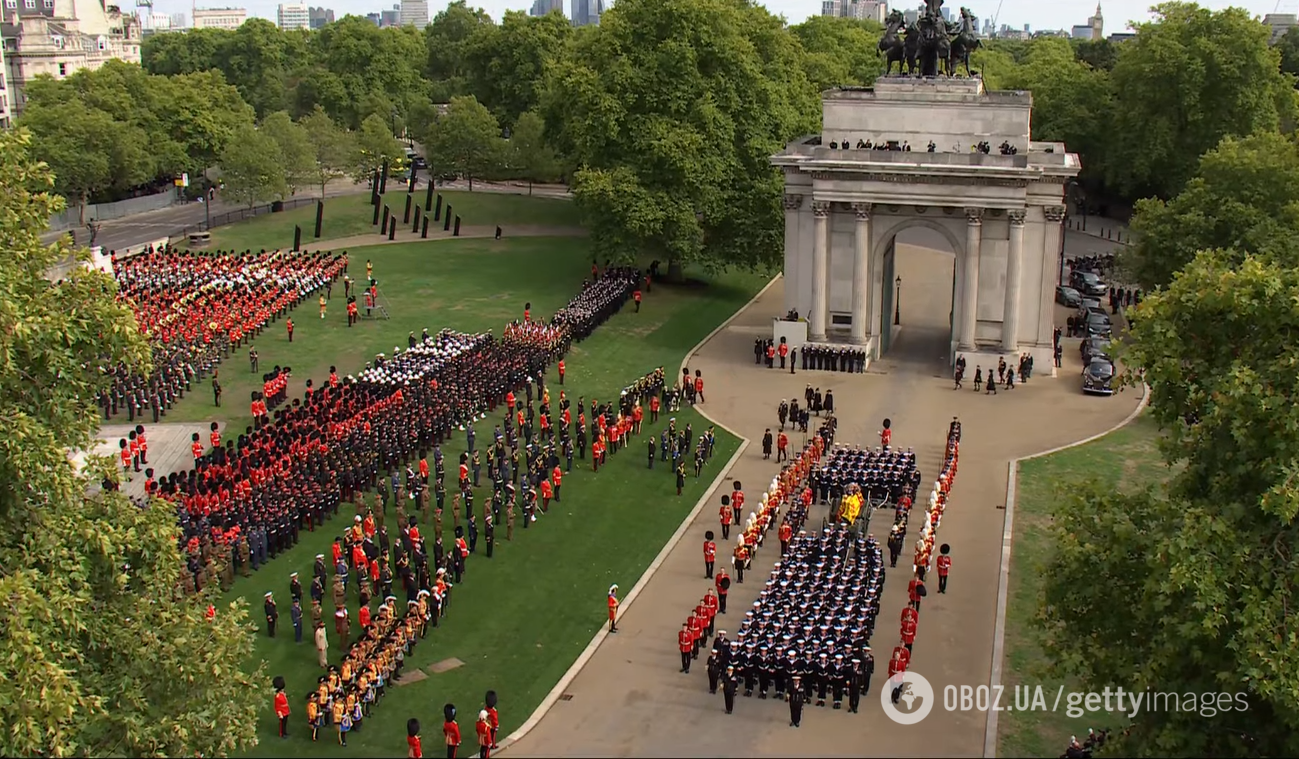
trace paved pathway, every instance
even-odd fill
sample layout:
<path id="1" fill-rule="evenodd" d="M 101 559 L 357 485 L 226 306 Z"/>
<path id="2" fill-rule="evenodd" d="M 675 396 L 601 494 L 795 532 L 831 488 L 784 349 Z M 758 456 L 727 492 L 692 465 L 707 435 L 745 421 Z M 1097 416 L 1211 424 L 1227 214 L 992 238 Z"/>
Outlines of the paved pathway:
<path id="1" fill-rule="evenodd" d="M 143 497 L 145 477 L 143 469 L 154 468 L 156 480 L 174 472 L 193 468 L 194 461 L 190 447 L 192 433 L 198 433 L 206 448 L 209 442 L 210 423 L 168 423 L 152 424 L 144 423 L 149 449 L 149 464 L 141 468 L 141 473 L 133 475 L 130 482 L 123 483 L 123 491 L 133 498 Z M 118 461 L 119 441 L 135 429 L 135 424 L 110 424 L 101 427 L 94 454 L 109 456 Z M 84 457 L 74 456 L 74 461 Z M 223 433 L 225 425 L 221 423 Z"/>
<path id="2" fill-rule="evenodd" d="M 990 672 L 1008 460 L 1074 441 L 1114 426 L 1136 406 L 1139 395 L 1129 392 L 1108 399 L 1082 396 L 1077 340 L 1066 340 L 1065 365 L 1055 379 L 1044 366 L 1029 384 L 994 397 L 951 389 L 944 356 L 951 291 L 950 278 L 925 283 L 929 271 L 950 271 L 950 256 L 899 244 L 898 270 L 910 288 L 902 303 L 902 331 L 891 354 L 863 375 L 799 371 L 796 376 L 752 364 L 752 341 L 783 308 L 781 281 L 702 347 L 689 366 L 703 371 L 710 394 L 701 411 L 756 442 L 774 419 L 779 400 L 800 395 L 806 383 L 834 391 L 840 414 L 839 442 L 875 445 L 882 418 L 892 418 L 895 444 L 916 448 L 926 488 L 937 474 L 949 419 L 958 414 L 963 422 L 962 464 L 939 537 L 954 547 L 950 594 L 927 599 L 914 649 L 913 669 L 929 679 L 941 699 L 943 686 L 988 684 Z M 788 707 L 778 701 L 740 698 L 734 715 L 725 715 L 720 695 L 709 696 L 702 658 L 689 675 L 679 674 L 675 632 L 711 582 L 704 579 L 701 550 L 704 530 L 716 528 L 716 507 L 706 507 L 619 622 L 619 635 L 607 637 L 549 713 L 527 735 L 506 750 L 509 756 L 787 756 L 800 755 L 972 756 L 982 754 L 985 715 L 934 710 L 920 726 L 904 727 L 890 722 L 878 706 L 879 686 L 905 600 L 905 575 L 900 567 L 888 576 L 874 646 L 878 672 L 859 714 L 809 707 L 800 730 L 788 728 Z M 758 556 L 751 580 L 732 588 L 730 615 L 719 618 L 719 628 L 735 632 L 740 614 L 755 598 L 777 555 L 768 548 Z M 753 444 L 729 473 L 754 494 L 777 472 L 777 466 L 761 458 L 761 446 Z M 881 523 L 872 531 L 882 539 L 888 526 Z M 825 510 L 820 508 L 809 522 L 815 525 Z"/>

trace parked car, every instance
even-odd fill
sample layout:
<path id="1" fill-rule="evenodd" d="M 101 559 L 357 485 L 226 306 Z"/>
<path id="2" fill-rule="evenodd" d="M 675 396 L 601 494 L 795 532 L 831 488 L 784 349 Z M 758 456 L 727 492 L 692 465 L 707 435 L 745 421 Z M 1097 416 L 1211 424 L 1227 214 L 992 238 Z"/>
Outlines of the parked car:
<path id="1" fill-rule="evenodd" d="M 1084 295 L 1103 296 L 1108 295 L 1108 287 L 1095 272 L 1074 270 L 1070 278 L 1070 285 Z"/>
<path id="2" fill-rule="evenodd" d="M 1076 314 L 1076 319 L 1084 322 L 1094 315 L 1097 318 L 1103 318 L 1106 322 L 1111 321 L 1110 314 L 1098 305 L 1092 306 L 1085 305 L 1088 299 L 1084 298 L 1084 306 L 1080 308 Z"/>
<path id="3" fill-rule="evenodd" d="M 1056 302 L 1070 308 L 1079 308 L 1082 304 L 1082 295 L 1074 288 L 1062 285 L 1056 286 L 1055 298 Z"/>
<path id="4" fill-rule="evenodd" d="M 1112 395 L 1115 370 L 1113 362 L 1104 358 L 1096 358 L 1089 363 L 1083 375 L 1082 391 L 1086 394 Z"/>
<path id="5" fill-rule="evenodd" d="M 1104 337 L 1096 336 L 1086 338 L 1081 341 L 1080 348 L 1082 362 L 1085 369 L 1093 360 L 1098 359 L 1111 360 L 1111 344 L 1110 340 Z"/>
<path id="6" fill-rule="evenodd" d="M 1087 336 L 1099 336 L 1107 338 L 1112 337 L 1112 326 L 1108 316 L 1103 313 L 1095 311 L 1089 311 L 1084 322 Z"/>
<path id="7" fill-rule="evenodd" d="M 1093 296 L 1082 295 L 1079 308 L 1091 310 L 1103 310 L 1100 299 Z"/>

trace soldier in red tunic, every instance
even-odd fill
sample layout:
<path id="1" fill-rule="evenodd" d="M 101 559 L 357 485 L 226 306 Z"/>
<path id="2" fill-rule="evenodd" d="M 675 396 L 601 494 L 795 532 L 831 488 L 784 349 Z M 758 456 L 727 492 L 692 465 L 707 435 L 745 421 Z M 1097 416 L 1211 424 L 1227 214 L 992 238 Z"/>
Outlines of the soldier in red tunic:
<path id="1" fill-rule="evenodd" d="M 458 724 L 455 720 L 456 714 L 456 709 L 454 705 L 449 703 L 444 706 L 444 724 L 443 728 L 444 740 L 447 749 L 446 753 L 447 759 L 455 759 L 458 747 L 461 742 L 461 736 Z"/>
<path id="2" fill-rule="evenodd" d="M 714 533 L 711 531 L 706 531 L 703 549 L 706 577 L 712 580 L 717 548 L 714 539 Z"/>

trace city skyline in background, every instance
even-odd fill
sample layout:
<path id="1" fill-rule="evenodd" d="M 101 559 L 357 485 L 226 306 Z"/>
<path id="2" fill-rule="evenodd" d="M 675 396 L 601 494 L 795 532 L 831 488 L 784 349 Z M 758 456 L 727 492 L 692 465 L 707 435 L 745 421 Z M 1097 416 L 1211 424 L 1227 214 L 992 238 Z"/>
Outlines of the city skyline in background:
<path id="1" fill-rule="evenodd" d="M 1085 23 L 1096 11 L 1096 0 L 1058 0 L 1045 4 L 1031 0 L 947 0 L 945 7 L 955 14 L 960 7 L 967 7 L 983 23 L 994 21 L 997 28 L 1021 29 L 1026 25 L 1033 30 L 1068 30 Z M 1102 0 L 1106 35 L 1126 31 L 1129 22 L 1147 20 L 1153 0 Z M 316 0 L 310 3 L 332 11 L 338 19 L 346 15 L 368 16 L 394 10 L 394 0 Z M 1238 2 L 1207 0 L 1198 4 L 1216 10 L 1231 7 L 1240 7 L 1259 17 L 1276 12 L 1293 14 L 1299 11 L 1299 0 L 1245 0 Z M 772 12 L 783 16 L 793 25 L 813 16 L 822 15 L 822 0 L 767 0 L 761 3 Z M 217 1 L 197 4 L 198 9 L 242 8 L 246 10 L 248 17 L 257 17 L 276 22 L 281 4 L 278 0 Z M 546 6 L 563 8 L 564 15 L 571 19 L 598 16 L 597 0 L 541 0 Z M 469 5 L 483 8 L 497 22 L 505 12 L 513 10 L 528 12 L 533 8 L 534 0 L 480 0 Z M 185 0 L 154 0 L 153 13 L 168 16 L 175 20 L 182 15 L 188 20 L 195 5 Z M 901 0 L 887 5 L 892 9 L 911 10 L 921 5 L 921 0 Z M 446 0 L 432 0 L 428 4 L 429 21 L 447 6 Z M 122 3 L 124 13 L 133 10 L 133 0 Z M 615 2 L 605 2 L 599 5 L 610 8 Z M 140 8 L 141 16 L 148 10 Z"/>

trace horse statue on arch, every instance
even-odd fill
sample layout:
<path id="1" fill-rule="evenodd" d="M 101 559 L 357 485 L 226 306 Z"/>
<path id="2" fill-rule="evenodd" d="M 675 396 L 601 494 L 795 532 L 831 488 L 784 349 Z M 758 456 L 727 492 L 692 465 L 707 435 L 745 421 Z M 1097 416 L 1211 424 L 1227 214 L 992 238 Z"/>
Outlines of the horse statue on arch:
<path id="1" fill-rule="evenodd" d="M 901 11 L 893 10 L 886 19 L 886 29 L 877 46 L 877 53 L 884 54 L 886 62 L 885 76 L 891 75 L 894 62 L 898 64 L 898 73 L 902 75 L 906 54 L 906 43 L 900 33 L 905 25 L 905 18 Z"/>
<path id="2" fill-rule="evenodd" d="M 973 76 L 970 66 L 970 55 L 980 47 L 981 43 L 975 30 L 973 17 L 968 8 L 962 7 L 960 11 L 960 20 L 957 31 L 951 41 L 947 69 L 949 74 L 955 74 L 958 70 L 958 64 L 964 66 L 967 76 Z"/>

